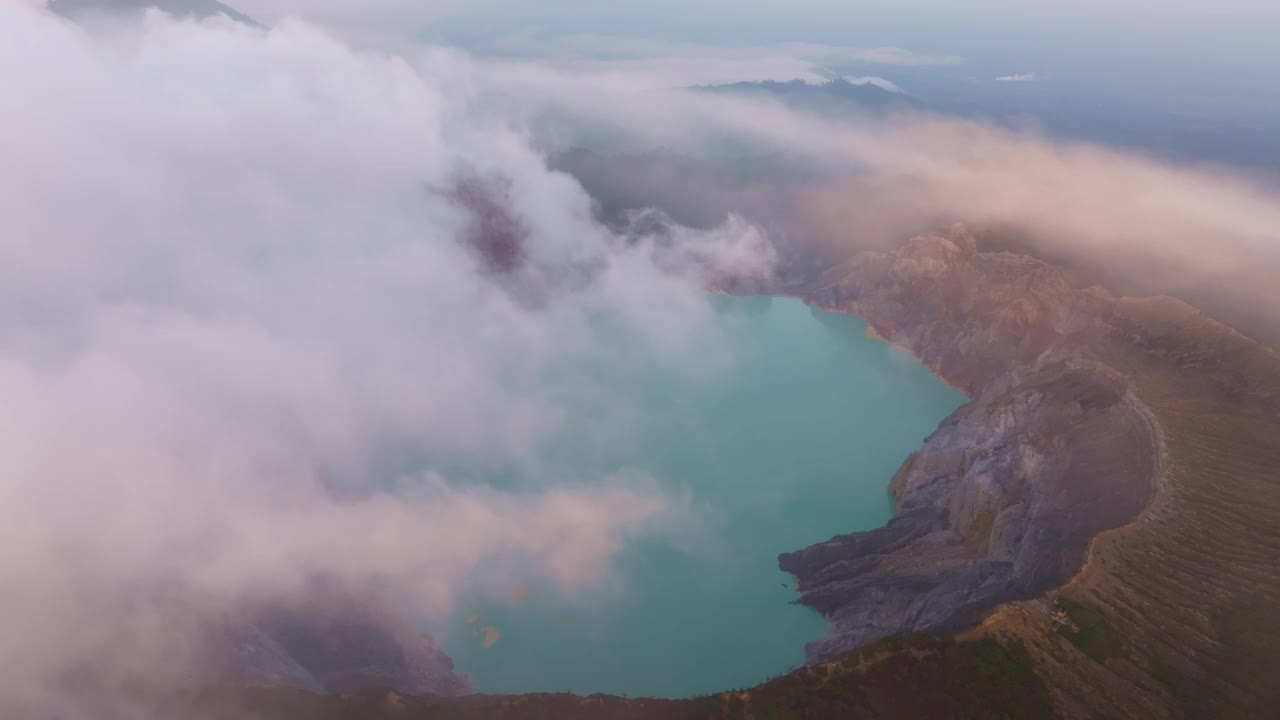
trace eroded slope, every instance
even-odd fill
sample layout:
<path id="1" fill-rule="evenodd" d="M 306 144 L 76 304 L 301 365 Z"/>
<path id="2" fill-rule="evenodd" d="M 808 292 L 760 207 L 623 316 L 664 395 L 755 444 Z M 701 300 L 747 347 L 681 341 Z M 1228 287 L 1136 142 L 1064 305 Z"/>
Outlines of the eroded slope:
<path id="1" fill-rule="evenodd" d="M 799 577 L 803 600 L 833 618 L 833 634 L 810 650 L 816 659 L 901 628 L 955 631 L 999 607 L 982 631 L 1023 639 L 1063 710 L 1078 717 L 1269 717 L 1280 700 L 1280 686 L 1266 669 L 1280 665 L 1280 442 L 1280 360 L 1275 353 L 1176 299 L 1114 299 L 1101 289 L 1075 290 L 1054 267 L 1025 256 L 978 252 L 969 233 L 953 228 L 912 240 L 894 252 L 866 254 L 830 272 L 808 295 L 815 304 L 860 315 L 885 338 L 908 349 L 945 379 L 969 392 L 975 401 L 947 421 L 895 478 L 901 513 L 886 529 L 839 538 L 781 559 Z M 885 537 L 912 527 L 911 541 Z M 912 582 L 913 595 L 895 588 Z"/>

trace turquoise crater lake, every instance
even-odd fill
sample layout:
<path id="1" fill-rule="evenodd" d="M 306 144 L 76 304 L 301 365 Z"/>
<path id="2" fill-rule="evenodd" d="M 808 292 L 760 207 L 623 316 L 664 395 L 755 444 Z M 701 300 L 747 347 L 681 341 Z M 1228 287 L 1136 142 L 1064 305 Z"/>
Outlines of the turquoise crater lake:
<path id="1" fill-rule="evenodd" d="M 731 359 L 721 371 L 693 377 L 649 369 L 627 377 L 620 390 L 631 413 L 627 442 L 615 451 L 612 444 L 565 448 L 558 457 L 567 471 L 584 476 L 628 467 L 645 472 L 707 521 L 695 542 L 673 543 L 662 539 L 630 541 L 615 561 L 618 589 L 590 602 L 576 602 L 534 585 L 501 598 L 468 597 L 440 641 L 461 671 L 471 676 L 479 693 L 566 692 L 685 697 L 750 686 L 802 664 L 804 644 L 823 635 L 827 623 L 813 611 L 789 603 L 796 597 L 791 578 L 777 569 L 776 556 L 844 533 L 881 526 L 894 509 L 886 488 L 893 473 L 941 420 L 967 400 L 904 353 L 873 337 L 858 318 L 813 309 L 796 299 L 718 296 L 711 298 L 718 339 Z"/>

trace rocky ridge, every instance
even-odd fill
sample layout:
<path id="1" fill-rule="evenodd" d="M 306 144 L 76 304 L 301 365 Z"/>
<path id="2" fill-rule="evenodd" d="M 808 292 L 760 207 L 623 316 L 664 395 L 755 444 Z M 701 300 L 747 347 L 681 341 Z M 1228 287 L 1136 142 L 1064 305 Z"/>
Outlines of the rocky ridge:
<path id="1" fill-rule="evenodd" d="M 1106 337 L 1110 297 L 1100 290 L 1074 290 L 1053 267 L 1023 255 L 978 253 L 975 240 L 961 227 L 916 238 L 890 253 L 867 253 L 829 272 L 806 297 L 813 304 L 862 316 L 879 335 L 912 351 L 941 377 L 969 393 L 974 400 L 949 417 L 905 463 L 890 485 L 899 509 L 887 527 L 841 537 L 780 558 L 781 568 L 797 576 L 800 602 L 821 612 L 834 623 L 828 636 L 807 648 L 810 662 L 825 661 L 882 637 L 911 632 L 953 632 L 972 626 L 997 604 L 1036 596 L 1067 581 L 1079 569 L 1093 535 L 1132 520 L 1150 501 L 1155 457 L 1151 428 L 1120 374 L 1079 357 L 1079 351 Z"/>
<path id="2" fill-rule="evenodd" d="M 1026 644 L 1060 711 L 1071 717 L 1266 717 L 1280 700 L 1280 689 L 1261 669 L 1280 663 L 1280 648 L 1264 639 L 1280 634 L 1280 411 L 1280 354 L 1176 299 L 1114 297 L 1100 288 L 1075 288 L 1058 268 L 1025 255 L 979 251 L 973 237 L 960 226 L 917 237 L 891 252 L 861 254 L 798 293 L 817 306 L 860 316 L 883 338 L 911 352 L 940 377 L 967 392 L 973 401 L 948 418 L 891 480 L 899 512 L 885 528 L 843 536 L 779 558 L 782 567 L 796 575 L 800 600 L 832 620 L 831 633 L 807 649 L 810 662 L 832 658 L 880 637 L 909 632 L 955 633 L 980 625 L 979 632 Z"/>

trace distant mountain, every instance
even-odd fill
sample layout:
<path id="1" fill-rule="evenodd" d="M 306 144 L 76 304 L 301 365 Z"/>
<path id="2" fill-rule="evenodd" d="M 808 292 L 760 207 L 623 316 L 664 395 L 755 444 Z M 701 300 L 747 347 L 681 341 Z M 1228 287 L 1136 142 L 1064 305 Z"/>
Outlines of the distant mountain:
<path id="1" fill-rule="evenodd" d="M 870 82 L 856 83 L 840 78 L 823 83 L 812 84 L 802 80 L 780 81 L 745 82 L 718 85 L 698 86 L 697 90 L 719 94 L 774 98 L 797 108 L 821 112 L 846 112 L 851 110 L 876 111 L 934 110 L 929 104 L 901 92 L 895 92 Z"/>
<path id="2" fill-rule="evenodd" d="M 256 26 L 261 25 L 250 17 L 216 0 L 50 0 L 49 5 L 50 10 L 68 17 L 75 17 L 90 14 L 129 12 L 138 12 L 154 7 L 178 17 L 205 17 L 223 14 L 237 21 Z"/>
<path id="3" fill-rule="evenodd" d="M 968 92 L 931 93 L 926 85 L 919 95 L 897 93 L 868 81 L 858 82 L 838 79 L 812 85 L 801 80 L 733 83 L 698 87 L 694 89 L 720 94 L 772 98 L 796 109 L 832 116 L 855 113 L 876 114 L 918 111 L 950 116 L 1022 132 L 1033 126 L 1049 137 L 1071 141 L 1084 141 L 1147 152 L 1169 161 L 1224 164 L 1248 171 L 1260 170 L 1272 176 L 1280 170 L 1280 136 L 1270 129 L 1276 124 L 1268 117 L 1219 115 L 1215 116 L 1161 107 L 1138 109 L 1088 96 L 1065 96 L 1037 88 L 1018 87 L 1018 92 L 993 93 L 975 89 Z M 1036 83 L 1014 83 L 1022 86 Z"/>

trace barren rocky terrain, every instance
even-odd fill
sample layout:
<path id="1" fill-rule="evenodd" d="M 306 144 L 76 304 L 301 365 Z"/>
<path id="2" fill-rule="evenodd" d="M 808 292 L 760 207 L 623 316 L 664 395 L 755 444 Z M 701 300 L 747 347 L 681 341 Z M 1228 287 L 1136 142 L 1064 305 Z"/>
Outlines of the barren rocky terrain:
<path id="1" fill-rule="evenodd" d="M 820 658 L 896 630 L 954 631 L 994 608 L 982 633 L 1023 640 L 1064 715 L 1076 717 L 1268 717 L 1280 700 L 1280 688 L 1266 669 L 1280 660 L 1280 517 L 1280 355 L 1173 297 L 1115 298 L 1099 288 L 1073 289 L 1055 267 L 1025 256 L 981 252 L 962 227 L 914 239 L 893 252 L 865 255 L 829 272 L 809 296 L 817 305 L 862 315 L 883 337 L 911 351 L 943 378 L 969 392 L 975 401 L 950 417 L 893 481 L 900 514 L 886 529 L 835 540 L 783 558 L 783 567 L 801 571 L 802 600 L 833 618 L 833 633 L 810 652 Z M 920 542 L 899 546 L 880 537 L 924 512 L 934 513 Z M 916 594 L 879 590 L 916 581 Z M 961 591 L 955 574 L 980 580 Z"/>

